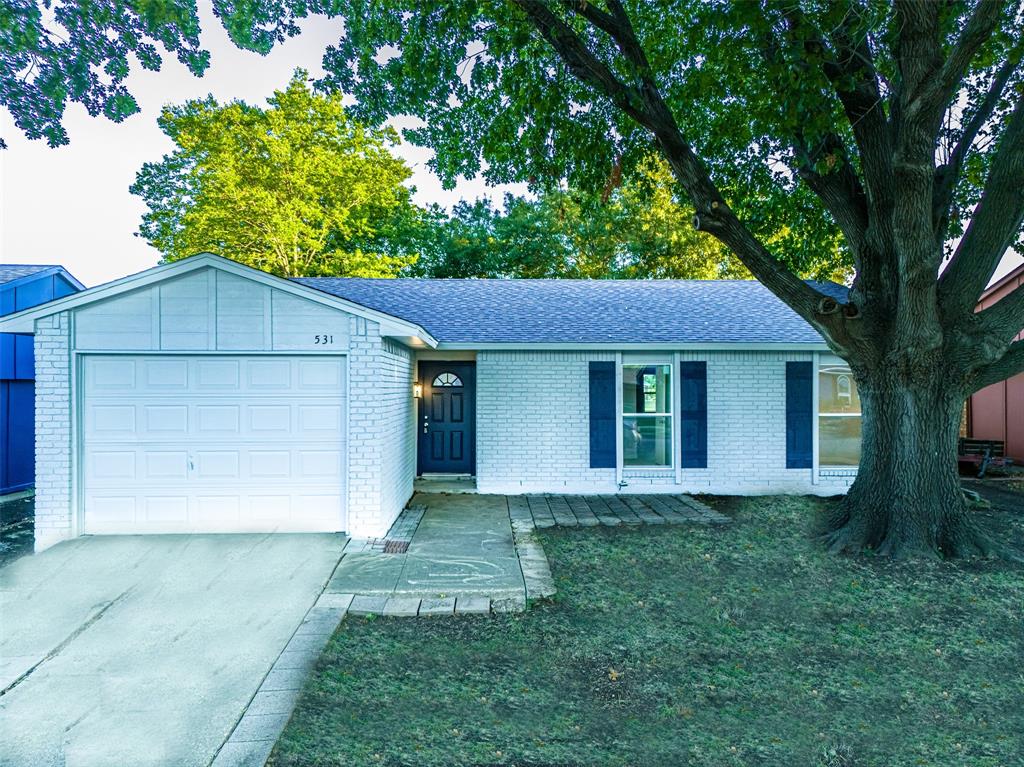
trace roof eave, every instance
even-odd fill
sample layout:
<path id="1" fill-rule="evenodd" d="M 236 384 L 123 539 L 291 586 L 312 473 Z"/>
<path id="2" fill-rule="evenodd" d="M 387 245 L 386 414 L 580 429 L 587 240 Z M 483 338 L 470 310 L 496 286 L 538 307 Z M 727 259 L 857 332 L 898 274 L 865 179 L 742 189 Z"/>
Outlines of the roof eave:
<path id="1" fill-rule="evenodd" d="M 481 342 L 477 343 L 465 342 L 439 342 L 437 350 L 464 351 L 514 351 L 518 350 L 569 351 L 684 351 L 688 350 L 709 351 L 752 351 L 797 352 L 831 351 L 825 341 L 815 342 L 675 342 L 669 341 L 624 343 L 620 342 L 570 342 Z"/>

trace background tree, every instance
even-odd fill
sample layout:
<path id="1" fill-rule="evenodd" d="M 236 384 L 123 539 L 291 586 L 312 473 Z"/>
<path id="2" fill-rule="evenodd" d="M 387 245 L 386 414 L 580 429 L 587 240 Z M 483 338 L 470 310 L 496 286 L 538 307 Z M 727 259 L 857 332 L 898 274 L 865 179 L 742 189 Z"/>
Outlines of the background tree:
<path id="1" fill-rule="evenodd" d="M 373 122 L 395 114 L 413 114 L 424 122 L 407 136 L 436 150 L 435 169 L 446 180 L 483 171 L 493 182 L 566 177 L 571 183 L 596 183 L 619 158 L 629 167 L 657 146 L 695 209 L 695 224 L 725 244 L 756 277 L 817 329 L 854 372 L 863 405 L 863 445 L 859 473 L 826 538 L 834 551 L 873 549 L 892 555 L 942 552 L 953 557 L 995 549 L 969 516 L 960 490 L 955 455 L 960 413 L 968 393 L 1024 369 L 1024 288 L 977 314 L 975 303 L 1006 250 L 1020 239 L 1024 208 L 1024 100 L 1021 96 L 1021 4 L 1007 0 L 942 3 L 931 0 L 873 0 L 724 2 L 674 0 L 658 3 L 618 0 L 481 0 L 463 3 L 417 0 L 339 0 L 334 10 L 346 20 L 345 37 L 325 56 L 329 85 L 355 95 L 360 116 Z M 781 256 L 795 242 L 825 254 L 838 234 L 857 271 L 848 302 L 838 303 L 799 278 Z"/>
<path id="2" fill-rule="evenodd" d="M 158 162 L 144 165 L 130 191 L 143 197 L 149 208 L 138 231 L 171 262 L 201 252 L 213 252 L 281 276 L 394 276 L 414 260 L 415 255 L 397 252 L 389 237 L 415 215 L 404 182 L 411 174 L 405 164 L 388 151 L 399 140 L 392 129 L 368 130 L 346 116 L 339 96 L 314 95 L 306 84 L 306 72 L 298 71 L 286 89 L 274 93 L 266 110 L 239 102 L 221 105 L 210 97 L 165 110 L 158 122 L 178 148 Z"/>
<path id="3" fill-rule="evenodd" d="M 664 160 L 655 154 L 642 159 L 625 179 L 615 166 L 602 188 L 542 190 L 535 199 L 506 195 L 503 211 L 486 200 L 458 203 L 449 215 L 436 208 L 429 211 L 418 245 L 420 256 L 410 273 L 436 277 L 618 278 L 629 279 L 658 278 L 695 279 L 751 278 L 749 272 L 717 239 L 692 228 L 693 209 L 679 201 L 676 182 Z M 784 255 L 797 272 L 809 278 L 847 280 L 851 270 L 834 240 L 832 252 L 788 248 Z M 784 230 L 776 238 L 789 237 Z"/>

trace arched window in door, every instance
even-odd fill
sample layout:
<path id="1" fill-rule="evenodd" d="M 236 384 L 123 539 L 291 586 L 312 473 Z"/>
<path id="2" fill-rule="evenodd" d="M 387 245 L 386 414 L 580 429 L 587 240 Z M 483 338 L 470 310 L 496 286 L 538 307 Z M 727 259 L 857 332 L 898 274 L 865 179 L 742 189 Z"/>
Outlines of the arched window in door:
<path id="1" fill-rule="evenodd" d="M 436 376 L 431 385 L 436 388 L 443 387 L 462 387 L 463 383 L 458 375 L 450 372 L 443 372 Z"/>

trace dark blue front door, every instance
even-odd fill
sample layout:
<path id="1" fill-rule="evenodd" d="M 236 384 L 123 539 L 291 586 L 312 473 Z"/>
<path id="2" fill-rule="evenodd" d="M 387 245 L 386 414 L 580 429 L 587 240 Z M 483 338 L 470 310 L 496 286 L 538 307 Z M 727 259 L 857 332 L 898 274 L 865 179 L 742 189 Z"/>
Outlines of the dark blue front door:
<path id="1" fill-rule="evenodd" d="M 422 388 L 418 418 L 418 473 L 475 474 L 475 362 L 446 362 L 420 361 L 419 366 L 420 383 Z"/>

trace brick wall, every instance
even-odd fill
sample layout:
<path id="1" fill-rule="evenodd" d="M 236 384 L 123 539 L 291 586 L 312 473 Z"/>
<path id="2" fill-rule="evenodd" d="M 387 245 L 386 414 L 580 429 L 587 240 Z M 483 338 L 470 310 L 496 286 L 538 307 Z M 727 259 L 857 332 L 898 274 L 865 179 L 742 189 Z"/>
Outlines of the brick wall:
<path id="1" fill-rule="evenodd" d="M 380 336 L 378 324 L 353 316 L 349 358 L 348 515 L 347 533 L 356 537 L 378 537 L 385 533 L 411 496 L 415 469 L 415 448 L 413 441 L 412 355 L 408 349 Z"/>
<path id="2" fill-rule="evenodd" d="M 616 491 L 614 469 L 589 469 L 588 361 L 614 359 L 614 355 L 579 352 L 482 352 L 477 357 L 478 385 L 477 439 L 478 443 L 478 487 L 481 492 L 529 492 L 604 493 Z M 708 361 L 708 469 L 684 469 L 679 483 L 674 470 L 624 470 L 622 492 L 697 492 L 723 494 L 808 493 L 829 495 L 846 491 L 853 476 L 823 476 L 817 484 L 812 482 L 812 470 L 786 470 L 785 421 L 785 363 L 789 360 L 811 360 L 810 353 L 746 352 L 684 352 L 681 359 Z"/>
<path id="3" fill-rule="evenodd" d="M 477 488 L 485 493 L 546 492 L 615 492 L 615 470 L 589 468 L 589 361 L 594 360 L 615 360 L 614 354 L 578 352 L 505 352 L 483 351 L 477 354 Z"/>
<path id="4" fill-rule="evenodd" d="M 34 342 L 35 360 L 35 407 L 36 429 L 35 506 L 35 550 L 40 551 L 73 536 L 72 474 L 70 315 L 64 312 L 37 320 Z"/>
<path id="5" fill-rule="evenodd" d="M 381 524 L 388 525 L 380 533 L 384 533 L 412 495 L 416 469 L 415 416 L 415 403 L 412 393 L 414 374 L 413 354 L 409 349 L 389 339 L 383 339 L 379 360 L 380 370 L 378 403 L 381 411 L 380 438 L 383 444 L 382 475 Z"/>

